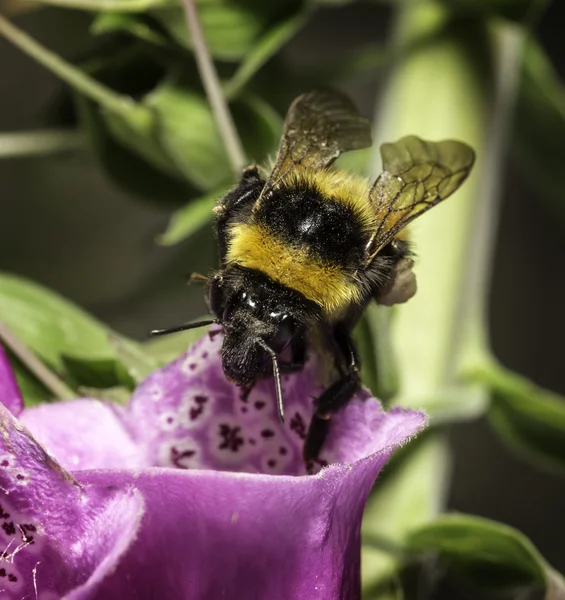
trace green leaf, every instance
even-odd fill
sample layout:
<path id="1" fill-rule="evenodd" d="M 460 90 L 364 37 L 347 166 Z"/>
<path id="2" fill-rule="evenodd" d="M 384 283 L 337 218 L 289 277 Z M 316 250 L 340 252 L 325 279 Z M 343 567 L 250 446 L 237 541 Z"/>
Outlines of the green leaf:
<path id="1" fill-rule="evenodd" d="M 531 182 L 532 186 L 546 202 L 555 215 L 565 222 L 565 205 L 563 194 L 565 187 L 565 173 L 563 169 L 565 162 L 565 88 L 540 45 L 530 40 L 525 54 L 522 81 L 516 105 L 515 132 L 513 148 L 521 169 Z"/>
<path id="2" fill-rule="evenodd" d="M 171 217 L 166 230 L 162 235 L 158 237 L 158 242 L 165 246 L 173 245 L 190 236 L 212 219 L 213 214 L 212 211 L 217 199 L 225 193 L 227 189 L 223 189 L 203 196 L 190 202 L 184 207 L 176 211 Z"/>
<path id="3" fill-rule="evenodd" d="M 238 95 L 244 87 L 261 67 L 281 49 L 297 32 L 306 22 L 310 13 L 306 6 L 299 6 L 297 10 L 275 24 L 263 34 L 245 55 L 243 60 L 234 74 L 224 87 L 224 92 L 229 99 Z"/>
<path id="4" fill-rule="evenodd" d="M 11 365 L 15 375 L 26 407 L 32 406 L 53 400 L 53 393 L 44 386 L 8 348 L 5 348 Z"/>
<path id="5" fill-rule="evenodd" d="M 145 98 L 144 105 L 152 110 L 156 121 L 156 130 L 159 141 L 178 168 L 195 185 L 203 190 L 215 190 L 228 185 L 233 178 L 226 152 L 207 101 L 201 96 L 184 84 L 169 80 Z M 250 159 L 263 160 L 268 152 L 274 148 L 280 129 L 280 118 L 270 107 L 256 97 L 248 96 L 235 103 L 232 107 L 235 122 L 241 134 L 244 147 Z"/>
<path id="6" fill-rule="evenodd" d="M 210 109 L 205 99 L 193 90 L 183 85 L 168 80 L 144 99 L 144 105 L 151 109 L 155 117 L 155 129 L 162 146 L 181 172 L 201 190 L 217 189 L 221 184 L 230 181 L 232 176 L 227 155 Z"/>
<path id="7" fill-rule="evenodd" d="M 68 375 L 67 379 L 72 383 L 75 388 L 83 387 L 100 389 L 114 387 L 123 384 L 132 389 L 134 385 L 134 381 L 126 374 L 120 364 L 114 358 L 93 360 L 62 355 L 61 358 L 65 367 L 65 371 Z"/>
<path id="8" fill-rule="evenodd" d="M 365 509 L 362 526 L 362 578 L 363 592 L 370 597 L 372 592 L 379 590 L 395 577 L 398 568 L 406 562 L 408 558 L 403 549 L 407 536 L 441 512 L 443 506 L 448 466 L 448 449 L 446 440 L 437 431 L 425 434 L 409 446 L 406 451 L 397 456 L 384 474 L 377 482 Z"/>
<path id="9" fill-rule="evenodd" d="M 478 587 L 500 592 L 538 586 L 547 590 L 559 579 L 547 564 L 537 550 L 525 536 L 511 527 L 489 520 L 472 516 L 454 514 L 444 516 L 410 534 L 407 540 L 407 547 L 414 552 L 437 552 L 442 560 L 459 575 Z"/>
<path id="10" fill-rule="evenodd" d="M 18 337 L 26 345 L 47 363 L 57 370 L 63 369 L 64 365 L 62 355 L 77 357 L 92 360 L 114 359 L 115 354 L 108 340 L 108 328 L 98 321 L 59 295 L 39 285 L 9 274 L 0 272 L 0 312 L 3 321 Z"/>
<path id="11" fill-rule="evenodd" d="M 99 115 L 105 127 L 100 128 L 98 118 L 84 101 L 80 110 L 97 144 L 104 147 L 106 133 L 122 146 L 174 180 L 184 178 L 203 190 L 211 190 L 231 181 L 233 176 L 215 121 L 205 99 L 186 84 L 170 77 L 149 93 L 139 102 L 133 101 L 129 95 L 117 93 L 82 70 L 69 63 L 39 44 L 28 35 L 0 16 L 0 33 L 21 49 L 60 77 L 79 93 L 100 106 Z M 234 105 L 233 110 L 236 122 L 242 134 L 245 149 L 252 159 L 262 160 L 274 145 L 275 129 L 279 129 L 278 116 L 263 101 L 251 97 Z M 118 155 L 129 167 L 136 164 L 127 153 L 122 152 Z M 152 184 L 158 185 L 157 179 L 151 171 L 148 176 Z M 170 184 L 166 187 L 172 193 L 178 192 Z"/>
<path id="12" fill-rule="evenodd" d="M 37 42 L 26 33 L 0 15 L 0 34 L 63 80 L 74 90 L 100 106 L 102 115 L 109 132 L 126 147 L 165 173 L 180 179 L 182 174 L 160 144 L 156 129 L 157 125 L 155 116 L 150 108 L 132 100 L 129 95 L 121 94 L 96 80 L 83 70 L 69 63 Z"/>
<path id="13" fill-rule="evenodd" d="M 141 198 L 154 202 L 163 203 L 175 207 L 185 203 L 188 199 L 196 194 L 196 190 L 186 181 L 182 180 L 177 176 L 167 175 L 163 170 L 156 167 L 137 154 L 134 149 L 130 149 L 115 139 L 107 126 L 104 113 L 101 112 L 99 106 L 77 93 L 75 100 L 80 121 L 87 133 L 93 150 L 105 171 L 115 184 L 127 192 Z"/>
<path id="14" fill-rule="evenodd" d="M 169 176 L 180 178 L 182 171 L 175 161 L 175 157 L 169 155 L 168 148 L 163 147 L 158 130 L 160 126 L 158 119 L 159 115 L 148 107 L 141 104 L 132 102 L 130 109 L 118 112 L 103 110 L 102 114 L 109 131 L 115 139 Z"/>
<path id="15" fill-rule="evenodd" d="M 260 99 L 251 95 L 247 95 L 240 101 L 235 103 L 233 107 L 234 118 L 244 136 L 243 140 L 247 155 L 251 162 L 262 162 L 268 153 L 274 149 L 281 129 L 281 117 Z M 227 192 L 228 186 L 224 184 L 213 191 L 191 201 L 173 214 L 166 230 L 158 239 L 159 243 L 167 246 L 175 244 L 190 236 L 211 220 L 213 215 L 212 210 L 216 200 Z M 178 146 L 182 149 L 189 146 L 187 141 Z M 194 157 L 192 151 L 186 160 L 193 161 Z M 178 133 L 173 126 L 172 135 L 178 137 Z M 209 157 L 211 169 L 217 167 Z M 201 161 L 204 157 L 204 153 L 197 158 Z M 193 130 L 190 135 L 195 135 Z"/>
<path id="16" fill-rule="evenodd" d="M 134 384 L 158 366 L 157 362 L 142 351 L 141 346 L 117 334 L 70 302 L 57 294 L 39 285 L 6 273 L 0 273 L 0 313 L 4 324 L 16 335 L 19 340 L 53 370 L 64 377 L 64 381 L 76 389 L 81 386 L 105 388 L 124 385 L 132 388 Z M 25 399 L 35 402 L 52 398 L 18 360 L 12 360 L 13 364 L 22 387 Z"/>
<path id="17" fill-rule="evenodd" d="M 523 377 L 509 371 L 498 365 L 492 363 L 478 368 L 469 374 L 470 378 L 485 385 L 492 392 L 492 403 L 488 415 L 491 423 L 504 441 L 522 456 L 539 466 L 561 473 L 565 473 L 565 399 L 549 391 L 539 388 Z"/>
<path id="18" fill-rule="evenodd" d="M 94 35 L 98 35 L 119 32 L 125 32 L 137 38 L 158 46 L 169 46 L 167 38 L 148 22 L 145 16 L 131 13 L 103 12 L 96 16 L 91 26 L 91 31 Z"/>
<path id="19" fill-rule="evenodd" d="M 198 6 L 198 13 L 207 45 L 211 54 L 215 58 L 230 61 L 237 61 L 248 53 L 252 48 L 254 41 L 260 34 L 265 24 L 257 8 L 250 5 L 217 1 L 211 1 Z M 174 41 L 182 46 L 192 49 L 192 45 L 187 26 L 185 14 L 181 7 L 155 9 L 152 14 L 168 32 Z"/>

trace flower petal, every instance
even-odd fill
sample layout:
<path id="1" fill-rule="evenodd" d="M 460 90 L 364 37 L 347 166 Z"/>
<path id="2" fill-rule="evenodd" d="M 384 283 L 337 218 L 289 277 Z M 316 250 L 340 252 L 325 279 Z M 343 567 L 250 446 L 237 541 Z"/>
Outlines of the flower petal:
<path id="1" fill-rule="evenodd" d="M 57 464 L 35 441 L 28 432 L 4 407 L 0 406 L 0 535 L 0 581 L 6 598 L 59 598 L 78 586 L 94 586 L 110 571 L 115 569 L 120 558 L 134 539 L 143 511 L 142 499 L 132 486 L 117 490 L 103 482 L 96 486 L 84 487 Z"/>
<path id="2" fill-rule="evenodd" d="M 137 443 L 142 447 L 150 465 L 184 468 L 200 468 L 243 472 L 294 475 L 306 474 L 301 450 L 314 409 L 314 400 L 324 389 L 317 381 L 318 368 L 314 357 L 309 360 L 301 371 L 283 377 L 282 385 L 285 404 L 286 422 L 282 425 L 276 411 L 274 383 L 270 378 L 259 380 L 246 398 L 241 389 L 225 379 L 220 361 L 221 335 L 205 336 L 183 356 L 150 375 L 134 392 L 125 418 Z M 364 389 L 356 395 L 345 408 L 332 417 L 329 437 L 320 458 L 323 465 L 334 462 L 349 463 L 375 452 L 388 432 L 382 427 L 395 427 L 395 418 L 386 419 L 380 404 Z M 415 414 L 414 419 L 423 419 Z"/>
<path id="3" fill-rule="evenodd" d="M 382 416 L 381 424 L 387 433 L 381 436 L 380 451 L 351 465 L 332 465 L 315 476 L 294 477 L 163 469 L 149 469 L 138 472 L 83 472 L 77 475 L 84 485 L 97 485 L 110 482 L 118 488 L 134 484 L 144 497 L 146 511 L 136 540 L 115 570 L 101 585 L 99 598 L 125 598 L 170 600 L 182 598 L 267 598 L 271 600 L 302 599 L 306 600 L 329 599 L 355 600 L 360 598 L 360 528 L 363 509 L 374 480 L 394 449 L 416 433 L 423 425 L 423 416 L 408 411 Z"/>
<path id="4" fill-rule="evenodd" d="M 73 401 L 44 404 L 23 411 L 20 420 L 33 434 L 36 440 L 54 456 L 62 467 L 71 470 L 114 467 L 135 468 L 148 464 L 143 454 L 124 427 L 119 415 L 122 407 L 97 400 L 81 399 Z"/>
<path id="5" fill-rule="evenodd" d="M 0 402 L 11 411 L 14 415 L 18 416 L 23 408 L 23 399 L 13 371 L 7 357 L 7 356 L 0 343 Z"/>

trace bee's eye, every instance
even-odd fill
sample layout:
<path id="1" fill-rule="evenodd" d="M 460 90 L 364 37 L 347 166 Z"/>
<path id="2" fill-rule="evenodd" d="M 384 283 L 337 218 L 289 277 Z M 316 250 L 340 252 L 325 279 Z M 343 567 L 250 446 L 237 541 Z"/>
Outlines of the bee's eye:
<path id="1" fill-rule="evenodd" d="M 235 311 L 238 304 L 238 302 L 233 300 L 227 304 L 223 312 L 222 319 L 223 323 L 230 323 L 230 320 L 231 321 Z"/>
<path id="2" fill-rule="evenodd" d="M 290 343 L 295 334 L 295 326 L 293 320 L 285 316 L 280 323 L 278 331 L 272 339 L 269 344 L 270 347 L 277 352 L 280 352 L 286 348 Z"/>
<path id="3" fill-rule="evenodd" d="M 229 323 L 233 318 L 235 313 L 241 308 L 245 306 L 246 310 L 256 311 L 258 304 L 257 299 L 246 291 L 240 291 L 231 298 L 224 309 L 222 320 L 225 323 Z"/>

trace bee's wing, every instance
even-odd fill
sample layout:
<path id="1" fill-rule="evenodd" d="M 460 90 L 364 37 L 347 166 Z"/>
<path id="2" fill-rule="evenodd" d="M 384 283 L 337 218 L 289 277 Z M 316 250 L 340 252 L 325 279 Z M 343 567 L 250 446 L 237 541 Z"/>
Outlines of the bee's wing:
<path id="1" fill-rule="evenodd" d="M 274 166 L 261 195 L 274 187 L 288 173 L 298 169 L 310 169 L 315 170 L 327 167 L 343 152 L 368 147 L 372 144 L 370 122 L 360 115 L 352 101 L 342 93 L 332 89 L 318 89 L 300 96 L 291 104 L 285 119 L 280 144 Z"/>
<path id="2" fill-rule="evenodd" d="M 383 162 L 383 171 L 369 192 L 369 197 L 376 215 L 377 226 L 369 250 L 368 263 L 370 263 L 379 251 L 394 238 L 399 231 L 414 219 L 456 191 L 468 175 L 474 162 L 475 154 L 471 147 L 461 142 L 450 140 L 435 142 L 424 141 L 415 136 L 407 136 L 394 143 L 383 144 L 380 149 Z"/>

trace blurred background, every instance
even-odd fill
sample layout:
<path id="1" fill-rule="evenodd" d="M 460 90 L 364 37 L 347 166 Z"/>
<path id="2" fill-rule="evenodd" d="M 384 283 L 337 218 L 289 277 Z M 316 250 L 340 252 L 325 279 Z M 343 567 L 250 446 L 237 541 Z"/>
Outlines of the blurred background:
<path id="1" fill-rule="evenodd" d="M 83 128 L 77 128 L 77 105 L 58 77 L 0 37 L 0 270 L 30 279 L 61 293 L 124 335 L 144 341 L 150 329 L 184 322 L 206 312 L 201 289 L 186 286 L 186 274 L 192 271 L 207 272 L 216 261 L 211 225 L 208 221 L 174 245 L 164 245 L 162 237 L 174 212 L 197 194 L 192 190 L 172 189 L 169 194 L 137 194 L 133 186 L 121 185 Z M 511 141 L 504 157 L 503 198 L 488 305 L 488 316 L 493 352 L 504 365 L 552 391 L 565 395 L 565 370 L 563 360 L 565 288 L 565 191 L 558 189 L 547 195 L 539 172 L 528 170 L 524 153 L 515 152 L 518 142 Z M 523 531 L 557 570 L 565 571 L 565 480 L 516 457 L 499 440 L 484 418 L 454 424 L 449 432 L 453 454 L 453 469 L 448 508 L 501 521 Z M 277 83 L 258 81 L 257 88 L 281 114 L 290 101 L 309 81 L 310 74 L 338 61 L 347 70 L 343 58 L 374 44 L 383 45 L 390 39 L 396 7 L 383 2 L 321 3 L 307 21 L 268 64 L 269 70 L 285 74 Z M 138 55 L 126 30 L 96 36 L 92 34 L 93 16 L 87 12 L 3 0 L 0 11 L 43 44 L 71 62 L 85 64 L 101 79 L 132 94 L 150 88 L 159 76 L 159 61 L 153 48 Z M 373 118 L 387 74 L 386 55 L 367 55 L 368 68 L 350 72 L 340 85 L 351 95 L 366 116 Z M 539 41 L 558 74 L 565 77 L 565 3 L 552 2 L 533 25 Z M 44 131 L 41 144 L 19 136 L 15 142 L 3 134 Z M 442 72 L 428 73 L 430 87 Z M 556 143 L 554 161 L 565 160 Z M 141 37 L 136 40 L 138 48 L 152 45 Z M 295 75 L 293 87 L 283 86 L 289 75 Z M 52 146 L 49 130 L 68 133 L 54 136 Z M 446 599 L 458 595 L 452 590 L 444 592 Z M 517 108 L 516 119 L 526 114 Z M 264 144 L 272 148 L 270 137 Z"/>

